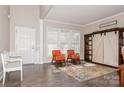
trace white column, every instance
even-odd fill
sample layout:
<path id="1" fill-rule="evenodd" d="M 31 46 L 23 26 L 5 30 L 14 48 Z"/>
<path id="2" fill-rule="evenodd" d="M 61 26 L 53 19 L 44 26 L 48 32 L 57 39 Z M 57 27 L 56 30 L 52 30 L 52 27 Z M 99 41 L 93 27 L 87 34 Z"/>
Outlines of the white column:
<path id="1" fill-rule="evenodd" d="M 40 22 L 40 63 L 43 64 L 44 63 L 43 60 L 43 19 L 41 19 Z"/>

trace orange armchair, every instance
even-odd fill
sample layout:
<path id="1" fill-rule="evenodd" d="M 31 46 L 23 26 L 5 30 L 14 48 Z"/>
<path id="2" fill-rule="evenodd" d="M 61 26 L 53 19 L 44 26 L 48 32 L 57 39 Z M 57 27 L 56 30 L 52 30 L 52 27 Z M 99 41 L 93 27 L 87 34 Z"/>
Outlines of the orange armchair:
<path id="1" fill-rule="evenodd" d="M 67 60 L 70 59 L 74 62 L 75 61 L 80 61 L 80 55 L 75 53 L 75 51 L 73 50 L 67 50 Z"/>
<path id="2" fill-rule="evenodd" d="M 66 65 L 65 61 L 65 57 L 62 53 L 61 55 L 61 51 L 59 50 L 52 50 L 52 57 L 53 55 L 52 60 L 52 64 L 54 64 L 53 61 L 54 61 L 56 66 L 58 65 L 56 64 L 62 63 L 60 64 L 65 63 Z"/>

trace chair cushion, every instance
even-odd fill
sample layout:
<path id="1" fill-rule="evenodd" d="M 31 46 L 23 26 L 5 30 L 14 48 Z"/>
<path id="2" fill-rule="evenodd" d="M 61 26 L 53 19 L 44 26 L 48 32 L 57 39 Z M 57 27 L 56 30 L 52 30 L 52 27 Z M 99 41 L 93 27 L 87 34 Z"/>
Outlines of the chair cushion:
<path id="1" fill-rule="evenodd" d="M 80 59 L 80 56 L 78 55 L 72 55 L 72 59 Z"/>
<path id="2" fill-rule="evenodd" d="M 61 61 L 65 60 L 65 57 L 62 55 L 58 55 L 60 56 L 56 56 L 56 61 Z"/>

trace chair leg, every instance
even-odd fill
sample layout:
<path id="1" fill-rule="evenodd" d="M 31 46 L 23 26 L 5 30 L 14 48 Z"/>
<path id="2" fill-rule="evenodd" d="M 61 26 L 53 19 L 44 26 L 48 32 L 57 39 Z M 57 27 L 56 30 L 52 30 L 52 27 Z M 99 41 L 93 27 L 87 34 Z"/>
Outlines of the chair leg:
<path id="1" fill-rule="evenodd" d="M 23 71 L 21 69 L 21 82 L 23 79 Z"/>
<path id="2" fill-rule="evenodd" d="M 65 67 L 66 65 L 66 61 L 64 61 L 65 66 L 64 64 Z"/>
<path id="3" fill-rule="evenodd" d="M 81 60 L 79 58 L 79 64 L 81 64 Z"/>
<path id="4" fill-rule="evenodd" d="M 57 61 L 56 63 L 55 61 L 55 66 L 58 67 Z"/>
<path id="5" fill-rule="evenodd" d="M 3 80 L 2 84 L 4 87 L 6 76 L 6 72 L 3 72 Z"/>
<path id="6" fill-rule="evenodd" d="M 64 66 L 66 66 L 66 60 L 63 60 Z"/>

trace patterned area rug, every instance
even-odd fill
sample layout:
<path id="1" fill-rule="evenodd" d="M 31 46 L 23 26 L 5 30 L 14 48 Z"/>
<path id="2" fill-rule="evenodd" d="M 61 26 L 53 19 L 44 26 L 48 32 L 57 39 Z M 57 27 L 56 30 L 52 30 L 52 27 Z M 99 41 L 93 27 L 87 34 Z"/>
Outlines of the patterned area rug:
<path id="1" fill-rule="evenodd" d="M 85 66 L 84 64 L 78 65 L 72 65 L 58 68 L 60 69 L 60 70 L 64 72 L 68 75 L 74 78 L 79 81 L 83 81 L 88 80 L 102 76 L 110 73 L 118 71 L 116 70 L 118 69 L 108 67 L 101 65 L 89 63 L 85 63 Z"/>

